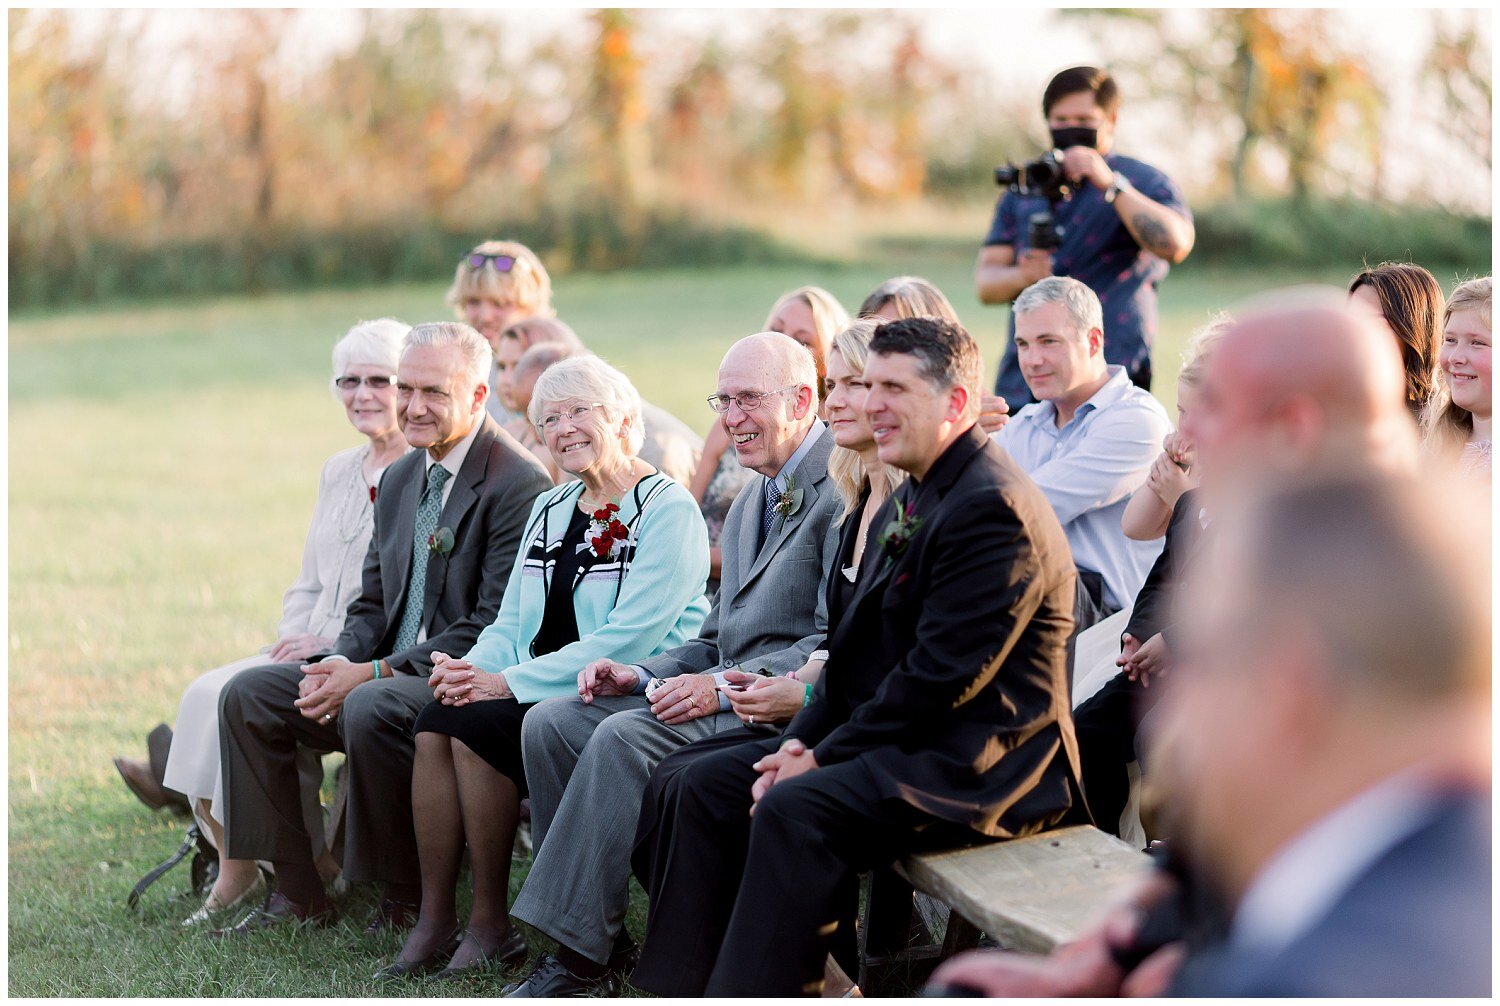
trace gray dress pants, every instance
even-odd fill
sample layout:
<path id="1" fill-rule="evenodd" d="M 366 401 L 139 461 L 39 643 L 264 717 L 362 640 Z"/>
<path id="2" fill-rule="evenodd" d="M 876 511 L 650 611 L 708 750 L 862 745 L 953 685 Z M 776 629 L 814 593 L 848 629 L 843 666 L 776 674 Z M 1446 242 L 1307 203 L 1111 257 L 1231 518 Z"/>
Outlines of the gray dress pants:
<path id="1" fill-rule="evenodd" d="M 319 752 L 344 751 L 347 755 L 349 785 L 343 870 L 348 880 L 415 884 L 420 878 L 411 809 L 411 781 L 414 756 L 413 722 L 432 696 L 425 677 L 398 675 L 361 684 L 348 695 L 338 716 L 327 726 L 308 719 L 294 706 L 301 678 L 300 663 L 281 663 L 242 671 L 223 689 L 220 705 L 220 740 L 227 808 L 225 824 L 226 852 L 232 858 L 297 863 L 312 863 L 311 843 L 301 809 L 296 753 L 299 743 Z"/>
<path id="2" fill-rule="evenodd" d="M 651 714 L 645 696 L 602 697 L 587 705 L 574 697 L 547 699 L 530 710 L 522 725 L 522 748 L 531 801 L 534 854 L 530 871 L 510 914 L 597 963 L 606 963 L 623 924 L 629 900 L 630 858 L 644 792 L 653 770 L 666 755 L 696 740 L 743 725 L 733 713 L 723 712 L 668 727 Z"/>

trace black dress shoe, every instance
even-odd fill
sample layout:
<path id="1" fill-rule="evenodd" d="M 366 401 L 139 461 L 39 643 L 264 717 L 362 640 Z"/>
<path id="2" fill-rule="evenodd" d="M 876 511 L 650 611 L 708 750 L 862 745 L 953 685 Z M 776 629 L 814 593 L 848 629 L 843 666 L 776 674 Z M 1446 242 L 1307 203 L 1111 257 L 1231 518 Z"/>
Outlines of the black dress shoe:
<path id="1" fill-rule="evenodd" d="M 448 939 L 444 941 L 428 956 L 416 961 L 406 962 L 398 960 L 374 974 L 373 979 L 377 981 L 394 980 L 425 976 L 441 969 L 449 961 L 459 945 L 463 930 L 457 926 Z"/>
<path id="2" fill-rule="evenodd" d="M 373 937 L 387 931 L 398 931 L 410 928 L 416 923 L 420 910 L 420 904 L 404 902 L 389 898 L 382 898 L 377 907 L 370 921 L 363 931 L 365 936 Z"/>
<path id="3" fill-rule="evenodd" d="M 324 927 L 331 924 L 337 919 L 337 913 L 333 905 L 325 900 L 321 907 L 302 905 L 292 901 L 279 891 L 271 891 L 263 904 L 237 925 L 231 928 L 213 930 L 208 935 L 215 939 L 244 937 L 273 927 L 292 924 L 312 924 Z"/>
<path id="4" fill-rule="evenodd" d="M 502 996 L 512 998 L 551 998 L 600 996 L 618 996 L 622 982 L 618 972 L 608 971 L 597 979 L 583 978 L 573 973 L 554 956 L 549 954 L 542 959 L 531 973 L 522 981 L 502 989 Z"/>
<path id="5" fill-rule="evenodd" d="M 460 968 L 445 968 L 432 977 L 431 981 L 446 981 L 469 974 L 476 973 L 497 962 L 509 966 L 519 965 L 524 962 L 530 952 L 520 928 L 512 924 L 509 936 L 492 950 L 485 953 L 478 959 Z"/>

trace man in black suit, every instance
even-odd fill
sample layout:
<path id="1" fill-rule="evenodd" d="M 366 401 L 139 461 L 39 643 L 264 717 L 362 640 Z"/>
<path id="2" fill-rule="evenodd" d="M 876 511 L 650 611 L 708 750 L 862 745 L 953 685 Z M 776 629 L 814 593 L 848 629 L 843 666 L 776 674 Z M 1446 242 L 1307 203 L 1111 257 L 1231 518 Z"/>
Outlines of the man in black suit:
<path id="1" fill-rule="evenodd" d="M 830 615 L 829 656 L 812 702 L 779 737 L 706 756 L 676 774 L 663 804 L 645 878 L 652 900 L 647 940 L 633 983 L 666 995 L 795 995 L 818 989 L 835 929 L 853 916 L 856 875 L 914 850 L 1030 834 L 1081 808 L 1065 664 L 1076 576 L 1065 536 L 1043 494 L 976 426 L 982 365 L 977 346 L 959 325 L 921 317 L 882 324 L 870 344 L 867 406 L 881 460 L 912 476 L 873 519 L 873 542 L 846 610 Z"/>
<path id="2" fill-rule="evenodd" d="M 415 916 L 421 890 L 410 803 L 413 744 L 410 729 L 419 710 L 433 698 L 427 684 L 435 652 L 464 653 L 497 614 L 531 504 L 552 483 L 532 455 L 485 414 L 490 351 L 481 336 L 466 325 L 451 322 L 419 325 L 409 333 L 398 367 L 398 420 L 413 451 L 389 467 L 379 483 L 371 545 L 364 565 L 362 593 L 350 606 L 343 632 L 328 653 L 307 664 L 279 663 L 244 671 L 225 688 L 220 706 L 221 740 L 228 808 L 225 826 L 228 856 L 274 863 L 277 885 L 262 908 L 228 933 L 241 934 L 286 920 L 330 919 L 333 913 L 314 865 L 299 803 L 296 746 L 348 753 L 349 788 L 344 874 L 352 881 L 382 881 L 386 889 L 369 931 L 408 924 Z"/>

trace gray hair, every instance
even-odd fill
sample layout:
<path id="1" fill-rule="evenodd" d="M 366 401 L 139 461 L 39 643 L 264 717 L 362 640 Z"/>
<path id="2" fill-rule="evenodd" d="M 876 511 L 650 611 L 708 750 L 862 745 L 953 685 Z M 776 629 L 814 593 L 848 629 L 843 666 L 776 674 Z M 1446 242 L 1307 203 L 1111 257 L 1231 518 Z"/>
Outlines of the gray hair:
<path id="1" fill-rule="evenodd" d="M 534 345 L 524 351 L 513 367 L 512 380 L 517 383 L 522 379 L 522 375 L 534 371 L 539 374 L 560 361 L 578 355 L 584 355 L 582 351 L 566 344 L 543 342 Z"/>
<path id="2" fill-rule="evenodd" d="M 627 454 L 638 455 L 644 440 L 641 399 L 632 382 L 622 373 L 595 355 L 580 355 L 561 360 L 547 367 L 537 378 L 527 410 L 527 417 L 533 425 L 538 424 L 547 408 L 572 399 L 602 405 L 613 422 L 628 421 L 626 440 Z"/>
<path id="3" fill-rule="evenodd" d="M 346 374 L 350 366 L 365 365 L 389 367 L 391 374 L 396 373 L 403 342 L 411 328 L 404 323 L 392 318 L 381 318 L 376 320 L 358 322 L 334 345 L 332 352 L 332 375 L 335 379 Z"/>
<path id="4" fill-rule="evenodd" d="M 488 343 L 475 329 L 462 322 L 431 322 L 418 325 L 410 329 L 402 352 L 414 347 L 453 347 L 459 350 L 463 360 L 465 374 L 473 387 L 488 386 L 492 359 L 492 352 Z"/>
<path id="5" fill-rule="evenodd" d="M 1087 285 L 1071 277 L 1054 276 L 1043 279 L 1025 289 L 1013 302 L 1012 313 L 1017 315 L 1031 311 L 1045 304 L 1055 303 L 1063 305 L 1075 328 L 1075 334 L 1082 337 L 1095 328 L 1103 332 L 1102 307 L 1098 297 Z"/>

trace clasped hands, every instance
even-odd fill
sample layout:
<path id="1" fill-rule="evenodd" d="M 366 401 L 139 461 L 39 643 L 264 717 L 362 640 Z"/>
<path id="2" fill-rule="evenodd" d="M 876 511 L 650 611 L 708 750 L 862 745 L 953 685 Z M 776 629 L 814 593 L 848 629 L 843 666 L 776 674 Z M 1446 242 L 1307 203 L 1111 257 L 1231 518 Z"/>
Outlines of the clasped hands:
<path id="1" fill-rule="evenodd" d="M 792 738 L 784 742 L 779 750 L 759 760 L 751 767 L 761 774 L 752 785 L 751 793 L 752 797 L 751 816 L 755 814 L 755 807 L 773 786 L 819 768 L 814 754 L 802 741 Z"/>
<path id="2" fill-rule="evenodd" d="M 1191 471 L 1195 458 L 1191 442 L 1179 432 L 1173 432 L 1166 436 L 1163 443 L 1163 452 L 1154 460 L 1146 481 L 1147 486 L 1165 504 L 1170 507 L 1186 492 L 1197 487 L 1198 479 Z"/>
<path id="3" fill-rule="evenodd" d="M 1168 648 L 1164 637 L 1160 632 L 1152 636 L 1143 644 L 1128 632 L 1122 636 L 1122 653 L 1115 663 L 1124 670 L 1131 681 L 1139 680 L 1143 687 L 1149 687 L 1150 677 L 1163 675 L 1167 669 Z"/>
<path id="4" fill-rule="evenodd" d="M 515 697 L 503 673 L 490 673 L 461 658 L 456 658 L 435 650 L 431 656 L 434 666 L 428 681 L 436 699 L 445 705 L 462 706 L 477 702 Z"/>

